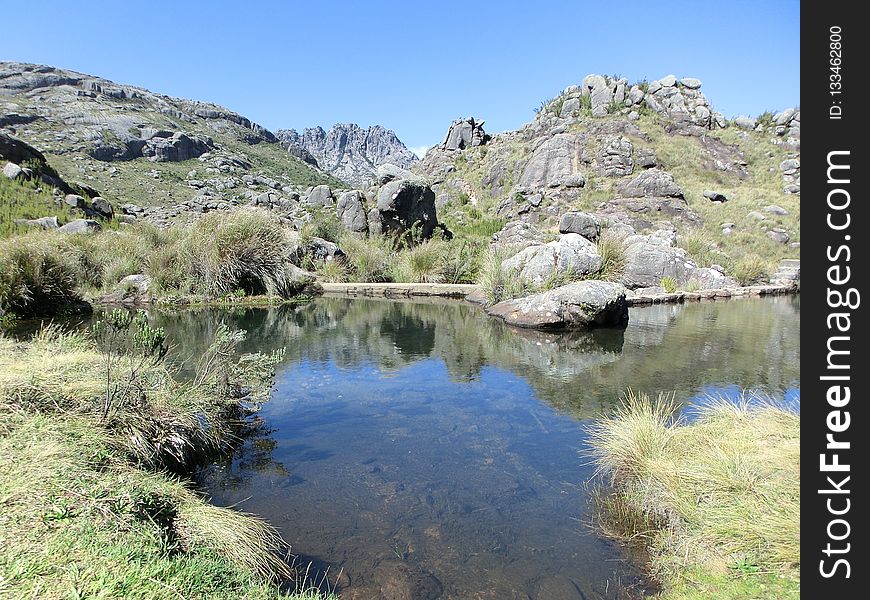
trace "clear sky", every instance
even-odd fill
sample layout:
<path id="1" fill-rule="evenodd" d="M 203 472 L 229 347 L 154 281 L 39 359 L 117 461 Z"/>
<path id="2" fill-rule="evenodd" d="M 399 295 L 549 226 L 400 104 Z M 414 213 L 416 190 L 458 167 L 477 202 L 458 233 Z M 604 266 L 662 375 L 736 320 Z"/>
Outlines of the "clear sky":
<path id="1" fill-rule="evenodd" d="M 273 130 L 346 122 L 391 127 L 409 147 L 419 148 L 440 142 L 453 119 L 470 115 L 485 119 L 488 132 L 516 129 L 533 118 L 535 107 L 590 73 L 622 75 L 631 81 L 659 78 L 670 73 L 702 79 L 705 96 L 728 117 L 799 105 L 799 0 L 711 2 L 682 0 L 510 1 L 388 2 L 360 0 L 356 2 L 253 0 L 238 2 L 213 1 L 83 2 L 28 0 L 12 24 L 0 26 L 0 58 L 64 67 L 174 96 L 212 101 L 236 111 Z"/>

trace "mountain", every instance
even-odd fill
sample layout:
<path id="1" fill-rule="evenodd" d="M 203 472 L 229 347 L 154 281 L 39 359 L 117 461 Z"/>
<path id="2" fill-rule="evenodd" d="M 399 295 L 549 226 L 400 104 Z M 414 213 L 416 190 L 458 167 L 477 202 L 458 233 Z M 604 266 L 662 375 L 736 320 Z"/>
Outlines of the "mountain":
<path id="1" fill-rule="evenodd" d="M 419 159 L 398 138 L 394 132 L 378 125 L 364 129 L 353 123 L 340 123 L 332 126 L 327 132 L 320 127 L 308 128 L 301 134 L 294 130 L 278 130 L 275 134 L 290 153 L 344 181 L 358 185 L 367 185 L 374 179 L 377 167 L 383 164 L 393 164 L 403 168 L 410 168 Z"/>
<path id="2" fill-rule="evenodd" d="M 518 130 L 489 136 L 479 118 L 462 118 L 450 124 L 443 142 L 417 161 L 392 132 L 379 126 L 364 129 L 354 124 L 272 133 L 239 114 L 210 103 L 180 99 L 53 67 L 0 62 L 0 131 L 6 138 L 0 152 L 40 157 L 38 169 L 32 161 L 3 166 L 8 180 L 38 177 L 55 191 L 32 188 L 26 208 L 8 208 L 5 219 L 34 221 L 54 215 L 65 219 L 63 190 L 107 200 L 124 219 L 146 219 L 159 225 L 250 204 L 271 210 L 298 229 L 311 222 L 316 230 L 336 238 L 335 227 L 343 226 L 358 236 L 381 232 L 402 232 L 421 219 L 426 236 L 446 227 L 466 252 L 484 245 L 535 246 L 518 262 L 574 275 L 559 265 L 570 252 L 554 242 L 571 233 L 592 239 L 616 236 L 626 241 L 624 280 L 632 287 L 717 287 L 726 273 L 740 281 L 757 281 L 759 273 L 773 273 L 779 261 L 800 255 L 800 109 L 726 120 L 703 93 L 700 79 L 673 76 L 630 84 L 624 79 L 591 75 L 541 104 L 533 119 Z M 105 204 L 73 199 L 66 202 L 85 215 L 110 213 Z M 595 265 L 605 259 L 584 244 Z"/>
<path id="3" fill-rule="evenodd" d="M 247 203 L 252 195 L 276 190 L 295 195 L 321 183 L 341 187 L 342 182 L 321 170 L 287 153 L 273 133 L 240 114 L 213 103 L 172 97 L 90 75 L 49 66 L 0 61 L 0 129 L 40 151 L 64 181 L 77 182 L 117 205 L 134 204 L 159 223 L 187 211 L 200 212 Z"/>

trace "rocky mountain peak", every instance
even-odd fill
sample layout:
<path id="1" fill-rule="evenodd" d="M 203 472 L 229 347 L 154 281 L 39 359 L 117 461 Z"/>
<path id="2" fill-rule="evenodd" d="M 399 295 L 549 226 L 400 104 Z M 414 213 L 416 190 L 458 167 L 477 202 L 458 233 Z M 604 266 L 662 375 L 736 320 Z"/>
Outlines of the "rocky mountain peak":
<path id="1" fill-rule="evenodd" d="M 318 126 L 305 129 L 301 134 L 294 130 L 278 130 L 276 134 L 278 138 L 290 153 L 346 182 L 357 184 L 368 184 L 375 176 L 378 166 L 388 163 L 407 168 L 417 162 L 417 158 L 398 138 L 394 132 L 379 125 L 364 128 L 352 123 L 339 123 L 334 125 L 327 131 Z"/>

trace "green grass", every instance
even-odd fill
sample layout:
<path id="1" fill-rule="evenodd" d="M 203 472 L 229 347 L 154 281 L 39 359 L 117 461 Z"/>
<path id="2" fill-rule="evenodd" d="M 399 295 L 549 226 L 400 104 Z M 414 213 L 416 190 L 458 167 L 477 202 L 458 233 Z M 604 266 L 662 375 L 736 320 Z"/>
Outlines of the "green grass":
<path id="1" fill-rule="evenodd" d="M 207 301 L 238 294 L 245 296 L 271 296 L 287 300 L 301 292 L 290 267 L 291 234 L 273 213 L 258 209 L 244 209 L 227 214 L 208 213 L 191 225 L 176 224 L 164 231 L 144 223 L 116 231 L 106 231 L 94 234 L 65 235 L 50 231 L 33 231 L 0 242 L 0 310 L 22 316 L 52 315 L 82 295 L 97 295 L 115 290 L 123 276 L 141 273 L 152 277 L 152 292 L 157 297 L 196 297 Z"/>
<path id="2" fill-rule="evenodd" d="M 50 313 L 62 313 L 74 308 L 80 299 L 76 288 L 81 275 L 78 263 L 63 245 L 64 240 L 57 240 L 56 234 L 32 233 L 20 237 L 0 241 L 0 317 L 7 313 L 27 317 Z"/>
<path id="3" fill-rule="evenodd" d="M 665 277 L 661 278 L 660 285 L 667 293 L 672 293 L 676 292 L 678 285 L 676 281 L 671 277 Z"/>
<path id="4" fill-rule="evenodd" d="M 252 389 L 254 401 L 266 399 L 275 365 L 282 355 L 237 355 L 235 349 L 244 335 L 221 328 L 199 364 L 194 382 L 181 384 L 156 358 L 155 347 L 162 345 L 162 331 L 149 328 L 141 317 L 124 318 L 119 313 L 110 315 L 102 329 L 100 348 L 86 335 L 49 328 L 23 344 L 0 336 L 0 592 L 7 597 L 73 598 L 94 597 L 155 598 L 245 598 L 313 600 L 318 596 L 310 590 L 282 597 L 274 583 L 296 576 L 285 560 L 286 545 L 274 529 L 254 516 L 210 505 L 178 476 L 202 456 L 228 448 L 235 436 L 232 422 L 245 413 L 235 390 L 239 385 Z"/>
<path id="5" fill-rule="evenodd" d="M 31 227 L 15 224 L 16 219 L 34 219 L 46 216 L 58 216 L 58 220 L 61 225 L 69 220 L 68 210 L 62 210 L 52 193 L 35 182 L 14 181 L 2 176 L 0 180 L 0 238 L 27 231 Z M 5 164 L 4 160 L 0 164 Z"/>
<path id="6" fill-rule="evenodd" d="M 484 254 L 477 281 L 483 290 L 487 303 L 492 304 L 528 295 L 535 291 L 532 285 L 527 281 L 514 269 L 505 269 L 502 262 L 512 254 L 504 248 L 491 248 Z"/>
<path id="7" fill-rule="evenodd" d="M 401 283 L 440 283 L 444 281 L 446 276 L 447 241 L 438 238 L 434 238 L 401 250 L 391 268 L 392 280 Z"/>
<path id="8" fill-rule="evenodd" d="M 615 412 L 590 426 L 591 455 L 609 487 L 599 505 L 604 532 L 645 545 L 650 552 L 652 572 L 664 583 L 663 599 L 706 598 L 715 589 L 717 598 L 743 597 L 796 598 L 799 590 L 800 430 L 799 415 L 765 402 L 746 398 L 740 401 L 710 400 L 699 411 L 698 419 L 690 423 L 674 418 L 676 406 L 667 396 L 653 401 L 644 396 L 630 393 Z"/>
<path id="9" fill-rule="evenodd" d="M 594 275 L 594 279 L 599 279 L 607 281 L 618 281 L 624 272 L 626 260 L 625 253 L 625 246 L 623 238 L 605 229 L 601 234 L 597 243 L 597 250 L 602 259 L 602 266 L 599 272 Z"/>

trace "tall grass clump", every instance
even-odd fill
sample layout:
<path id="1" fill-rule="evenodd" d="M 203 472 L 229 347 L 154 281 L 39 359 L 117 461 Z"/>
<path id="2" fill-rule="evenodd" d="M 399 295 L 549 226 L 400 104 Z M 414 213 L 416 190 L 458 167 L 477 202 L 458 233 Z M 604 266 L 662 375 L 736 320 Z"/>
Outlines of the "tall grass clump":
<path id="1" fill-rule="evenodd" d="M 472 239 L 455 239 L 451 242 L 446 244 L 446 254 L 444 260 L 444 282 L 452 284 L 475 283 L 479 274 L 483 257 L 488 249 L 488 240 Z"/>
<path id="2" fill-rule="evenodd" d="M 746 396 L 736 400 L 708 399 L 697 410 L 697 418 L 689 421 L 677 417 L 673 397 L 660 396 L 656 401 L 630 392 L 616 411 L 589 426 L 589 443 L 597 471 L 607 485 L 605 512 L 615 507 L 617 514 L 603 515 L 610 531 L 620 531 L 627 538 L 642 539 L 649 548 L 654 573 L 666 584 L 665 597 L 697 597 L 667 594 L 667 588 L 689 585 L 700 572 L 706 583 L 715 578 L 725 589 L 735 577 L 750 574 L 771 575 L 776 584 L 793 591 L 800 562 L 799 540 L 800 436 L 799 415 L 762 399 Z"/>
<path id="3" fill-rule="evenodd" d="M 8 313 L 26 317 L 60 313 L 80 305 L 80 299 L 76 291 L 79 278 L 79 271 L 74 257 L 48 235 L 41 233 L 30 233 L 11 239 L 0 241 L 0 315 Z"/>
<path id="4" fill-rule="evenodd" d="M 756 254 L 748 254 L 739 258 L 734 261 L 731 269 L 731 274 L 738 283 L 743 286 L 751 285 L 762 282 L 766 278 L 768 269 L 768 262 Z"/>
<path id="5" fill-rule="evenodd" d="M 226 214 L 209 213 L 198 220 L 178 243 L 182 261 L 181 268 L 186 267 L 187 272 L 182 271 L 181 280 L 192 292 L 207 297 L 218 297 L 241 290 L 250 295 L 272 295 L 284 297 L 288 295 L 289 275 L 287 271 L 287 240 L 284 228 L 277 217 L 265 210 L 249 209 Z"/>
<path id="6" fill-rule="evenodd" d="M 723 258 L 721 254 L 717 255 L 711 245 L 709 240 L 702 234 L 694 233 L 679 237 L 678 245 L 686 251 L 689 257 L 700 267 L 708 267 Z"/>
<path id="7" fill-rule="evenodd" d="M 346 231 L 334 210 L 315 212 L 309 221 L 303 225 L 300 231 L 301 239 L 303 244 L 316 237 L 332 242 L 337 243 L 342 237 Z"/>
<path id="8" fill-rule="evenodd" d="M 602 266 L 599 272 L 594 276 L 598 279 L 609 281 L 618 281 L 624 272 L 626 262 L 624 237 L 621 236 L 609 230 L 604 230 L 601 234 L 597 243 L 597 249 L 602 261 Z"/>
<path id="9" fill-rule="evenodd" d="M 404 249 L 399 253 L 391 268 L 392 279 L 396 282 L 407 283 L 442 283 L 445 279 L 448 243 L 441 238 L 433 238 Z"/>
<path id="10" fill-rule="evenodd" d="M 533 286 L 515 270 L 503 267 L 503 262 L 510 254 L 502 248 L 490 248 L 483 257 L 477 283 L 481 286 L 488 304 L 494 304 L 506 300 L 521 297 L 533 292 Z"/>
<path id="11" fill-rule="evenodd" d="M 187 597 L 239 597 L 269 599 L 314 600 L 318 595 L 310 590 L 283 596 L 275 582 L 286 582 L 294 575 L 285 560 L 287 546 L 275 530 L 257 517 L 209 505 L 180 478 L 203 458 L 231 447 L 242 433 L 244 416 L 267 397 L 281 353 L 241 355 L 236 351 L 245 334 L 220 327 L 210 348 L 200 358 L 192 381 L 181 382 L 164 363 L 166 341 L 162 330 L 150 326 L 145 315 L 116 311 L 106 315 L 92 336 L 48 327 L 26 343 L 0 337 L 0 495 L 3 499 L 3 525 L 0 529 L 0 582 L 10 597 L 104 597 L 168 598 Z"/>
<path id="12" fill-rule="evenodd" d="M 391 267 L 397 255 L 395 247 L 395 242 L 392 238 L 381 235 L 370 235 L 364 238 L 355 237 L 351 235 L 344 235 L 340 241 L 340 246 L 346 254 L 345 263 L 349 272 L 348 277 L 350 281 L 367 282 L 386 282 L 391 280 Z"/>

